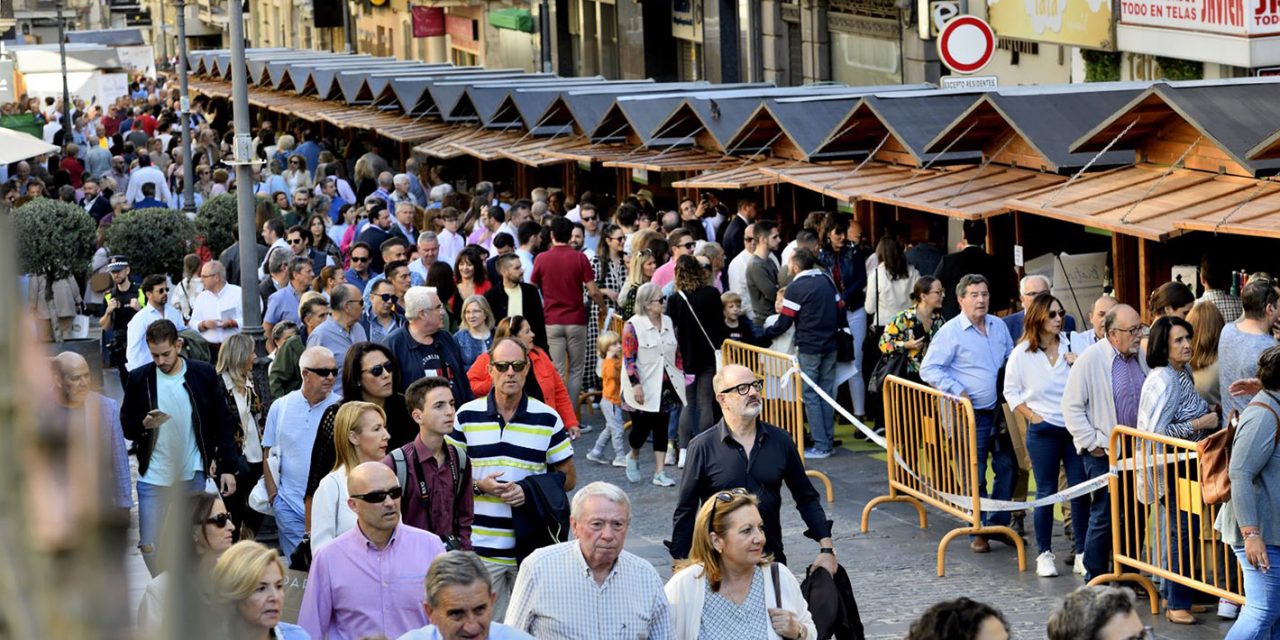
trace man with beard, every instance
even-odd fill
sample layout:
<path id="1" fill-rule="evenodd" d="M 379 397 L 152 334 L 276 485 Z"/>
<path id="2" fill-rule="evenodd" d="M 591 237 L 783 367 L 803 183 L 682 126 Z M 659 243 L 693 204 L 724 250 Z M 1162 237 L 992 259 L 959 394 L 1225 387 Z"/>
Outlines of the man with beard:
<path id="1" fill-rule="evenodd" d="M 676 560 L 687 558 L 692 543 L 695 520 L 701 504 L 721 491 L 742 488 L 757 496 L 765 533 L 765 553 L 773 555 L 775 561 L 785 564 L 780 516 L 782 483 L 786 484 L 807 527 L 806 536 L 818 542 L 820 550 L 813 563 L 835 574 L 837 565 L 831 534 L 832 521 L 826 517 L 819 495 L 805 474 L 804 464 L 790 435 L 781 429 L 758 419 L 762 406 L 762 383 L 750 369 L 737 365 L 728 365 L 712 379 L 715 397 L 723 412 L 723 419 L 719 424 L 691 440 L 685 469 L 680 484 L 670 551 Z"/>
<path id="2" fill-rule="evenodd" d="M 153 274 L 146 277 L 141 285 L 147 302 L 130 320 L 127 326 L 126 364 L 127 370 L 132 371 L 153 360 L 144 339 L 147 329 L 154 322 L 165 319 L 169 320 L 182 332 L 186 327 L 181 315 L 175 308 L 168 304 L 169 285 L 166 276 L 159 274 Z"/>

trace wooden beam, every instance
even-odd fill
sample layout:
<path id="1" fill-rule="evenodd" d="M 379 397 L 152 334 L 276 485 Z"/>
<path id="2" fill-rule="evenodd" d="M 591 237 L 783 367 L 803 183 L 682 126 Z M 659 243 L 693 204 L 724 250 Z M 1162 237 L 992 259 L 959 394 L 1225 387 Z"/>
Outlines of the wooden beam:
<path id="1" fill-rule="evenodd" d="M 1141 308 L 1138 282 L 1139 278 L 1139 262 L 1137 238 L 1119 233 L 1112 233 L 1112 269 L 1113 295 L 1119 302 L 1128 304 L 1136 308 Z"/>

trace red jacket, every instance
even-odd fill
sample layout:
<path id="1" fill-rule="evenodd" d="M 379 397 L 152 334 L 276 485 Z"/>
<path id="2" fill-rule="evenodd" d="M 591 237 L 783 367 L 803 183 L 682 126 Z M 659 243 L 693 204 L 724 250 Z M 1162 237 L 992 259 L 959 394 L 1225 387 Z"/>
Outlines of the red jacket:
<path id="1" fill-rule="evenodd" d="M 566 428 L 577 428 L 579 424 L 574 405 L 560 376 L 549 356 L 539 348 L 535 347 L 529 354 L 533 374 L 543 393 L 544 403 L 553 408 L 560 416 Z M 477 398 L 487 395 L 492 388 L 492 379 L 487 369 L 490 361 L 488 353 L 482 353 L 466 373 L 473 392 Z"/>

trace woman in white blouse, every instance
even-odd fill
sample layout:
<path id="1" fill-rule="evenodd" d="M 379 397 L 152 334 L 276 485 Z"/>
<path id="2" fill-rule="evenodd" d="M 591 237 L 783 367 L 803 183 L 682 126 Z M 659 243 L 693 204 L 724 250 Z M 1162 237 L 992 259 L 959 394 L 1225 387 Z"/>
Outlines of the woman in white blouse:
<path id="1" fill-rule="evenodd" d="M 1073 443 L 1073 438 L 1066 428 L 1061 406 L 1070 366 L 1077 354 L 1069 352 L 1069 345 L 1062 331 L 1066 311 L 1060 301 L 1049 293 L 1036 296 L 1025 315 L 1023 337 L 1013 350 L 1006 366 L 1004 394 L 1009 406 L 1028 421 L 1027 448 L 1036 484 L 1036 498 L 1042 498 L 1056 493 L 1060 469 L 1065 469 L 1068 485 L 1075 485 L 1087 479 L 1082 460 Z M 1036 564 L 1037 575 L 1044 577 L 1057 576 L 1056 559 L 1051 549 L 1052 529 L 1054 518 L 1052 505 L 1034 509 L 1035 538 L 1039 551 Z M 1073 518 L 1075 565 L 1078 573 L 1084 570 L 1083 557 L 1088 518 L 1080 517 L 1089 512 L 1090 498 L 1086 495 L 1071 500 L 1071 510 L 1078 516 Z"/>
<path id="2" fill-rule="evenodd" d="M 877 265 L 867 286 L 864 308 L 871 326 L 881 327 L 891 320 L 900 312 L 912 305 L 912 290 L 920 275 L 914 266 L 908 265 L 903 249 L 893 237 L 887 236 L 879 241 L 876 250 Z"/>
<path id="3" fill-rule="evenodd" d="M 261 441 L 265 410 L 260 396 L 254 387 L 251 373 L 256 360 L 254 342 L 248 335 L 238 333 L 228 337 L 219 348 L 216 369 L 223 382 L 228 409 L 236 419 L 234 436 L 248 464 L 236 477 L 236 493 L 225 498 L 227 509 L 242 527 L 241 538 L 251 538 L 261 525 L 264 515 L 247 507 L 250 494 L 263 474 L 263 450 Z"/>
<path id="4" fill-rule="evenodd" d="M 313 552 L 317 552 L 336 537 L 353 528 L 356 523 L 355 513 L 348 507 L 347 476 L 349 470 L 364 462 L 382 461 L 386 454 L 389 437 L 386 427 L 386 417 L 382 408 L 368 402 L 347 402 L 340 407 L 334 420 L 334 447 L 337 454 L 334 469 L 321 480 L 311 501 L 310 536 Z"/>

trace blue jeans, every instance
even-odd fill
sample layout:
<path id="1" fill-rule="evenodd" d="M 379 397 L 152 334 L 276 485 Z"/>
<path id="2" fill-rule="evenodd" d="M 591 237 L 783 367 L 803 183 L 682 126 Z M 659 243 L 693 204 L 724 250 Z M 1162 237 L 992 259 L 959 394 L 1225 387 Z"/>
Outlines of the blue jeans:
<path id="1" fill-rule="evenodd" d="M 1087 480 L 1083 462 L 1074 447 L 1072 435 L 1063 427 L 1044 422 L 1039 422 L 1028 425 L 1027 447 L 1036 484 L 1036 499 L 1044 498 L 1056 492 L 1060 468 L 1065 469 L 1068 485 L 1075 485 Z M 1088 522 L 1085 515 L 1089 510 L 1090 498 L 1086 495 L 1071 500 L 1072 514 L 1079 514 L 1072 519 L 1072 527 L 1074 534 L 1074 553 L 1080 554 L 1084 553 Z M 1051 545 L 1054 510 L 1052 506 L 1035 508 L 1033 518 L 1036 542 L 1040 553 L 1052 550 Z"/>
<path id="2" fill-rule="evenodd" d="M 278 494 L 272 504 L 273 512 L 279 533 L 279 545 L 287 564 L 289 558 L 306 533 L 304 512 L 295 509 Z"/>
<path id="3" fill-rule="evenodd" d="M 996 500 L 1011 500 L 1013 493 L 1013 486 L 1017 470 L 1017 463 L 1011 440 L 1007 431 L 996 435 L 995 413 L 989 410 L 975 411 L 979 492 L 980 497 L 988 497 L 986 477 L 989 455 L 994 473 L 994 484 L 990 497 Z M 990 526 L 1010 525 L 1011 515 L 1008 511 L 983 513 L 983 524 Z"/>
<path id="4" fill-rule="evenodd" d="M 1168 568 L 1172 573 L 1181 575 L 1180 570 L 1186 565 L 1194 565 L 1193 554 L 1198 556 L 1200 526 L 1199 517 L 1177 508 L 1177 504 L 1168 503 L 1170 496 L 1176 496 L 1175 490 L 1171 485 L 1166 490 L 1166 497 L 1161 501 L 1157 508 L 1161 522 L 1161 530 L 1158 536 L 1162 538 L 1167 535 L 1167 546 L 1164 540 L 1159 541 L 1167 555 Z M 1187 610 L 1191 608 L 1194 590 L 1171 580 L 1163 580 L 1161 590 L 1167 601 L 1167 608 L 1173 610 Z M 1169 484 L 1172 485 L 1176 478 L 1171 469 L 1168 475 Z M 1174 530 L 1174 519 L 1178 528 Z"/>
<path id="5" fill-rule="evenodd" d="M 862 347 L 867 331 L 868 318 L 864 309 L 860 307 L 852 311 L 847 311 L 847 322 L 853 338 L 855 361 L 857 371 L 847 382 L 853 407 L 853 413 L 857 416 L 862 416 L 866 414 L 865 400 L 866 390 L 865 378 L 870 372 L 863 371 L 864 357 Z M 834 398 L 836 393 L 828 392 Z"/>
<path id="6" fill-rule="evenodd" d="M 829 451 L 833 449 L 834 433 L 834 409 L 805 383 L 803 390 L 803 400 L 809 425 L 813 436 L 815 449 Z M 833 350 L 824 353 L 814 354 L 798 353 L 797 357 L 800 368 L 807 375 L 825 392 L 831 397 L 835 398 L 835 383 L 836 354 Z"/>
<path id="7" fill-rule="evenodd" d="M 171 496 L 169 487 L 151 484 L 139 479 L 136 484 L 138 497 L 139 529 L 139 541 L 138 546 L 145 563 L 154 576 L 157 573 L 155 543 L 165 520 Z M 198 471 L 193 478 L 182 482 L 181 490 L 183 494 L 202 492 L 205 488 L 206 480 L 204 473 Z"/>
<path id="8" fill-rule="evenodd" d="M 1223 640 L 1280 640 L 1280 569 L 1280 547 L 1268 545 L 1266 550 L 1271 568 L 1266 574 L 1262 573 L 1248 563 L 1243 547 L 1233 547 L 1234 552 L 1243 570 L 1246 603 L 1241 610 L 1238 618 Z"/>
<path id="9" fill-rule="evenodd" d="M 1108 573 L 1111 567 L 1112 539 L 1109 488 L 1105 485 L 1090 494 L 1091 505 L 1088 514 L 1088 525 L 1084 548 L 1086 573 L 1086 580 L 1091 580 L 1100 575 Z M 1108 474 L 1110 470 L 1108 458 L 1094 456 L 1085 452 L 1081 456 L 1086 473 L 1090 479 Z M 1073 514 L 1073 520 L 1085 516 L 1082 512 L 1079 516 Z"/>

